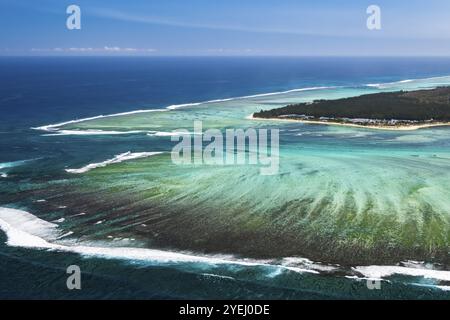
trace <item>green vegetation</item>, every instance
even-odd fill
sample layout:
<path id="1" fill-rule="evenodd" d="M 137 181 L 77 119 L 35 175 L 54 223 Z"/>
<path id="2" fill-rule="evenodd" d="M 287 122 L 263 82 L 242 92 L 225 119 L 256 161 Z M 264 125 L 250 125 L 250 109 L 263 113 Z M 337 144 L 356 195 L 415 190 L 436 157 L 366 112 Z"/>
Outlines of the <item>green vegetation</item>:
<path id="1" fill-rule="evenodd" d="M 450 122 L 450 87 L 440 87 L 432 90 L 403 91 L 380 93 L 363 95 L 356 97 L 333 100 L 316 100 L 311 103 L 305 103 L 293 104 L 280 108 L 258 112 L 253 115 L 256 118 L 285 118 L 318 121 L 327 121 L 349 123 L 353 123 L 365 125 L 402 125 L 428 123 Z"/>

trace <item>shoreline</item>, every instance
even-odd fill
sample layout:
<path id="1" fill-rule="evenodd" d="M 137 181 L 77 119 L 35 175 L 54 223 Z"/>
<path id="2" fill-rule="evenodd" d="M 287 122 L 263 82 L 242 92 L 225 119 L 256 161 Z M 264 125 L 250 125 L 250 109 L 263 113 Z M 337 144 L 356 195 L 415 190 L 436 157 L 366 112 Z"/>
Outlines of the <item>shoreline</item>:
<path id="1" fill-rule="evenodd" d="M 316 86 L 314 87 L 309 87 L 297 88 L 288 90 L 262 93 L 239 96 L 227 98 L 207 100 L 198 102 L 191 102 L 176 104 L 172 104 L 161 108 L 153 109 L 139 109 L 128 111 L 94 116 L 78 119 L 74 119 L 57 123 L 50 124 L 34 127 L 30 127 L 31 130 L 37 130 L 51 132 L 59 132 L 61 127 L 72 124 L 105 118 L 125 116 L 135 114 L 154 112 L 159 112 L 170 111 L 199 105 L 207 103 L 213 103 L 244 99 L 257 97 L 270 96 L 295 92 L 309 91 L 333 89 L 340 86 Z M 375 83 L 364 83 L 360 85 L 367 87 L 376 87 L 383 85 L 401 84 L 407 82 L 450 78 L 450 74 L 441 76 L 407 79 L 391 82 Z M 348 85 L 350 86 L 343 86 L 340 88 L 351 88 L 356 86 Z M 436 88 L 433 86 L 422 89 L 431 89 Z M 281 119 L 275 119 L 273 120 L 281 121 Z M 325 123 L 319 122 L 318 124 L 327 124 Z M 258 120 L 263 118 L 254 118 Z M 413 89 L 404 89 L 407 90 L 415 90 Z"/>
<path id="2" fill-rule="evenodd" d="M 61 130 L 60 128 L 71 124 L 106 118 L 126 116 L 137 114 L 155 112 L 164 112 L 196 106 L 204 104 L 224 102 L 260 97 L 284 94 L 295 92 L 310 91 L 332 89 L 337 87 L 333 86 L 318 86 L 316 87 L 311 87 L 299 88 L 281 91 L 262 93 L 218 99 L 207 100 L 198 102 L 192 102 L 177 104 L 172 104 L 165 107 L 153 109 L 140 109 L 116 113 L 102 115 L 98 115 L 79 119 L 75 119 L 36 127 L 30 127 L 31 130 L 37 130 L 51 132 L 57 132 Z M 450 77 L 450 76 L 441 76 L 444 77 Z"/>
<path id="3" fill-rule="evenodd" d="M 412 131 L 426 128 L 450 126 L 450 122 L 436 123 L 424 124 L 420 124 L 408 126 L 385 126 L 361 125 L 349 123 L 328 122 L 324 121 L 312 120 L 288 119 L 278 118 L 257 118 L 252 114 L 248 116 L 247 115 L 246 119 L 256 121 L 260 120 L 263 121 L 272 121 L 293 122 L 309 124 L 329 125 L 338 126 L 351 127 L 371 129 L 381 130 L 400 131 Z"/>

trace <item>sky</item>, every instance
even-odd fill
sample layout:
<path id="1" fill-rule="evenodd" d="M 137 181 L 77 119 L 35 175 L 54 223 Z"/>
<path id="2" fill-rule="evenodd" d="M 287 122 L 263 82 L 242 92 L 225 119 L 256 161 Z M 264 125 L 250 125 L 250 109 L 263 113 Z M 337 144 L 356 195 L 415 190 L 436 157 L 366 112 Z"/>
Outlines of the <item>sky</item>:
<path id="1" fill-rule="evenodd" d="M 317 0 L 311 1 L 291 0 L 134 0 L 0 0 L 0 55 L 128 55 L 163 56 L 450 56 L 450 0 Z M 66 27 L 67 7 L 73 4 L 81 8 L 81 30 L 70 30 Z M 366 22 L 369 16 L 366 11 L 369 5 L 378 5 L 381 10 L 381 30 L 368 30 Z"/>

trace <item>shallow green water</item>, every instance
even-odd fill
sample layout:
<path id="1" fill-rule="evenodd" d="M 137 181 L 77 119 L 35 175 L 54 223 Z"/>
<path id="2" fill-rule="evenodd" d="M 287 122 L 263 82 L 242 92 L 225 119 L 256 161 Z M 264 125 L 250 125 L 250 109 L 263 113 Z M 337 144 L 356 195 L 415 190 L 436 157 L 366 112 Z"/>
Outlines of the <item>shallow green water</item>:
<path id="1" fill-rule="evenodd" d="M 56 128 L 62 130 L 150 131 L 147 137 L 149 152 L 154 144 L 168 152 L 145 159 L 128 161 L 96 169 L 69 179 L 70 197 L 66 200 L 74 211 L 81 210 L 85 200 L 96 214 L 95 221 L 106 219 L 106 223 L 98 226 L 89 221 L 83 223 L 83 235 L 101 238 L 112 231 L 134 235 L 151 246 L 194 250 L 198 252 L 230 253 L 258 257 L 303 256 L 317 260 L 351 265 L 358 264 L 393 263 L 406 259 L 425 260 L 447 264 L 450 233 L 450 130 L 446 128 L 433 128 L 414 131 L 389 131 L 268 121 L 258 121 L 245 119 L 253 112 L 295 102 L 337 98 L 381 91 L 432 87 L 450 82 L 450 78 L 436 78 L 369 87 L 316 89 L 206 103 L 158 112 L 137 113 L 72 123 Z M 213 166 L 209 165 L 177 165 L 172 163 L 169 152 L 176 143 L 168 137 L 154 136 L 155 132 L 167 133 L 179 128 L 193 132 L 194 120 L 201 120 L 204 130 L 211 128 L 280 128 L 280 166 L 278 175 L 263 176 L 256 165 Z M 70 196 L 82 205 L 71 203 Z"/>

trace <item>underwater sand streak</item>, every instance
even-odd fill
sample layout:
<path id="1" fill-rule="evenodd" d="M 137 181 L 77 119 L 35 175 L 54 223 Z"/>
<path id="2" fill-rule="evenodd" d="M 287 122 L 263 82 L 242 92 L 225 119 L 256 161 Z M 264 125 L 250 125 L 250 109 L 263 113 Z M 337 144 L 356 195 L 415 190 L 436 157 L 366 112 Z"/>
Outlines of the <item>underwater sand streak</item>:
<path id="1" fill-rule="evenodd" d="M 120 197 L 129 207 L 127 214 L 139 209 L 152 207 L 155 201 L 167 199 L 166 207 L 162 206 L 161 216 L 179 207 L 180 219 L 172 218 L 172 223 L 179 222 L 182 226 L 191 219 L 197 233 L 188 237 L 213 237 L 213 232 L 222 232 L 233 220 L 232 227 L 237 236 L 247 229 L 265 227 L 265 232 L 299 235 L 298 231 L 307 231 L 308 238 L 295 243 L 296 249 L 308 241 L 312 247 L 317 246 L 333 259 L 346 248 L 348 254 L 339 258 L 351 259 L 354 246 L 361 244 L 359 253 L 370 254 L 378 259 L 369 263 L 394 263 L 381 258 L 386 248 L 407 248 L 402 253 L 413 258 L 411 248 L 424 249 L 417 254 L 432 259 L 438 249 L 441 257 L 448 252 L 449 206 L 447 182 L 448 162 L 442 157 L 433 158 L 428 154 L 418 157 L 412 157 L 418 150 L 410 147 L 402 154 L 393 149 L 378 149 L 378 144 L 396 141 L 395 137 L 389 137 L 390 133 L 379 133 L 384 136 L 365 141 L 369 148 L 348 152 L 320 144 L 313 155 L 301 142 L 303 138 L 298 138 L 285 149 L 293 155 L 283 154 L 282 175 L 269 181 L 246 174 L 241 168 L 226 173 L 224 168 L 210 168 L 202 177 L 197 170 L 176 169 L 165 164 L 154 170 L 147 169 L 155 164 L 146 163 L 134 168 L 138 173 L 146 171 L 147 178 L 139 180 L 139 173 L 129 179 L 119 172 L 110 171 L 106 168 L 98 171 L 109 173 L 100 177 L 93 174 L 83 186 L 84 190 L 100 186 L 106 192 L 108 187 L 114 188 L 114 181 L 127 181 L 140 195 L 141 207 L 135 207 L 125 198 L 130 195 L 114 190 L 113 199 L 120 205 Z M 115 119 L 106 125 L 130 129 L 137 128 L 151 120 L 159 124 L 160 116 L 164 116 L 160 132 L 167 136 L 171 129 L 162 126 L 172 124 L 172 120 L 183 120 L 176 124 L 185 123 L 194 117 L 211 116 L 215 120 L 229 118 L 227 125 L 249 125 L 249 121 L 244 123 L 247 105 L 253 103 L 252 108 L 258 107 L 269 99 L 250 101 L 241 98 L 235 109 L 229 104 L 220 109 L 223 104 L 209 105 L 197 108 L 155 114 L 143 120 L 145 116 L 127 117 L 134 112 L 125 113 L 125 119 Z M 334 134 L 333 144 L 348 142 L 340 132 L 348 128 L 311 128 L 317 131 L 312 142 L 321 141 Z M 393 91 L 406 86 L 411 89 L 426 86 L 434 87 L 436 82 L 423 84 L 418 80 L 396 82 L 384 85 Z M 280 93 L 268 94 L 274 103 L 285 103 L 285 100 L 301 98 L 304 94 L 280 98 Z M 369 251 L 362 251 L 381 243 L 386 244 L 376 255 Z M 103 120 L 99 119 L 100 124 L 95 121 L 80 125 L 105 128 Z M 337 94 L 328 90 L 325 95 L 320 91 L 306 97 L 332 96 Z M 292 254 L 325 261 L 322 257 L 306 254 L 300 251 Z M 52 130 L 60 130 L 64 124 L 51 125 Z M 197 106 L 203 103 L 178 105 L 180 107 Z M 354 128 L 352 132 L 357 133 L 369 131 Z M 200 226 L 193 220 L 205 218 Z M 450 81 L 444 78 L 436 78 L 439 82 Z M 338 95 L 350 93 L 339 89 Z M 162 220 L 155 224 L 160 225 L 171 219 Z M 159 112 L 179 108 L 172 106 Z M 317 241 L 323 234 L 325 242 Z M 388 258 L 396 257 L 396 251 Z M 224 109 L 227 113 L 215 112 Z"/>

